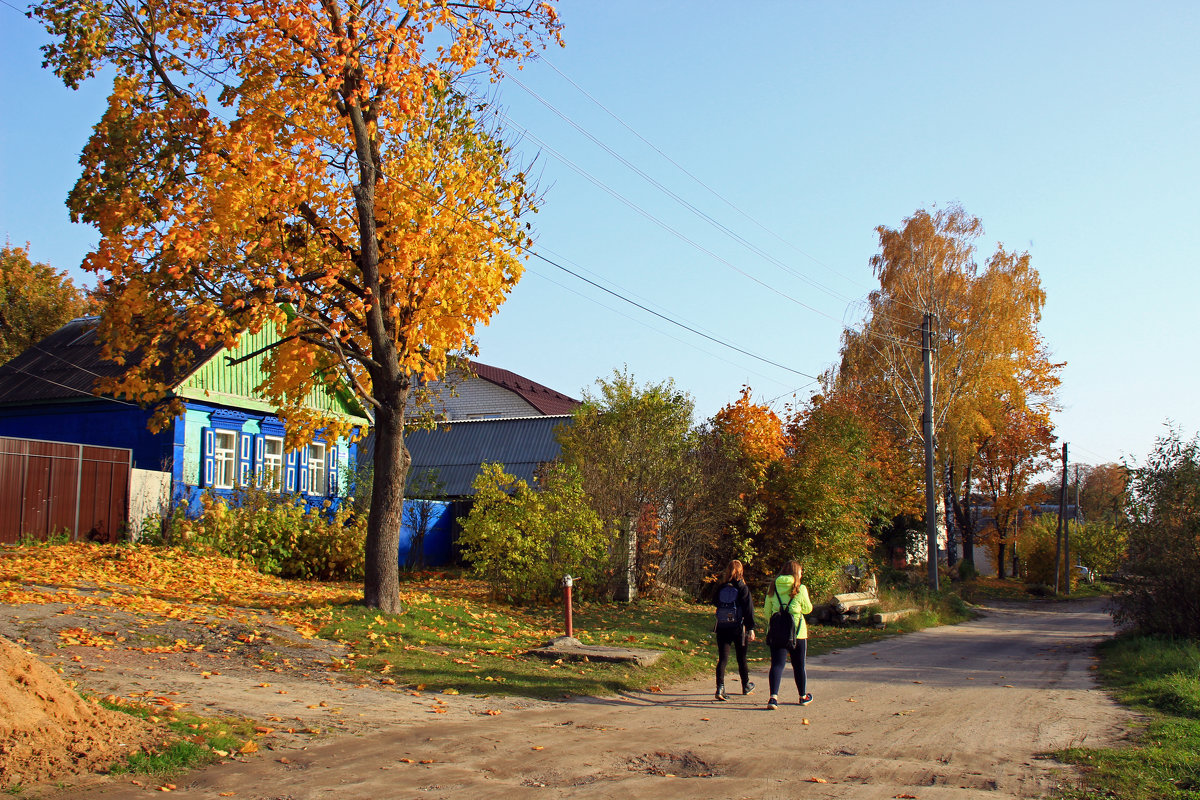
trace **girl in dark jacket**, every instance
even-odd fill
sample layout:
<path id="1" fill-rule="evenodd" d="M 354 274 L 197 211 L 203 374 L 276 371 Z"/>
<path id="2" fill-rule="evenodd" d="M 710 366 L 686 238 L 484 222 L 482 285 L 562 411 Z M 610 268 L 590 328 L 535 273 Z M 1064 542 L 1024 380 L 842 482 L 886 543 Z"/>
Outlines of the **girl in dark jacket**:
<path id="1" fill-rule="evenodd" d="M 715 592 L 715 604 L 717 608 L 717 622 L 715 630 L 718 653 L 715 700 L 724 701 L 728 699 L 725 689 L 724 680 L 730 645 L 735 649 L 742 686 L 743 694 L 748 695 L 753 691 L 754 685 L 749 679 L 747 660 L 748 643 L 755 640 L 755 629 L 754 606 L 749 589 L 744 580 L 743 564 L 737 559 L 730 561 Z"/>

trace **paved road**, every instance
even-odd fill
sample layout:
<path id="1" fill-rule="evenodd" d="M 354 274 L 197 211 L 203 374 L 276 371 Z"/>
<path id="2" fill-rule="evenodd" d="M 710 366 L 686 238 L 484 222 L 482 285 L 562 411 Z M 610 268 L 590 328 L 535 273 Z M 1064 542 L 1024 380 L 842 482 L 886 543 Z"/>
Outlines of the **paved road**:
<path id="1" fill-rule="evenodd" d="M 712 702 L 712 680 L 695 681 L 658 693 L 552 703 L 508 704 L 494 717 L 475 698 L 446 698 L 447 713 L 430 713 L 437 700 L 393 695 L 360 712 L 375 721 L 359 732 L 238 763 L 215 766 L 181 779 L 173 796 L 187 798 L 235 797 L 268 800 L 423 798 L 854 798 L 989 799 L 1037 797 L 1071 774 L 1041 753 L 1074 744 L 1099 746 L 1120 740 L 1130 717 L 1094 686 L 1092 647 L 1113 630 L 1100 600 L 1065 604 L 996 606 L 971 623 L 928 630 L 810 660 L 811 707 L 798 707 L 785 674 L 784 706 L 772 713 L 764 708 L 766 675 L 754 676 L 761 689 L 751 696 L 732 695 L 729 703 Z M 71 792 L 74 798 L 163 797 L 161 792 L 138 789 L 125 779 Z M 391 718 L 380 719 L 383 701 Z"/>

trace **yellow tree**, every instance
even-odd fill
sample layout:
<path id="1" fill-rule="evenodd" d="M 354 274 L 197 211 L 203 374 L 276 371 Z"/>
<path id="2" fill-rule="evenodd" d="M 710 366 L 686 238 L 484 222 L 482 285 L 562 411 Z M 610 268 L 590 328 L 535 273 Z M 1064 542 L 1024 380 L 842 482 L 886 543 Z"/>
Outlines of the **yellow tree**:
<path id="1" fill-rule="evenodd" d="M 919 210 L 898 229 L 877 227 L 881 250 L 870 261 L 881 286 L 868 297 L 869 314 L 862 328 L 845 332 L 836 387 L 873 404 L 881 421 L 915 448 L 922 438 L 923 382 L 919 330 L 926 313 L 933 317 L 935 333 L 932 363 L 933 425 L 938 459 L 952 488 L 960 486 L 954 459 L 969 457 L 992 428 L 984 410 L 1021 375 L 1042 346 L 1037 328 L 1045 296 L 1028 254 L 1011 253 L 1000 245 L 982 266 L 977 260 L 975 243 L 983 231 L 981 221 L 956 205 L 933 211 Z M 1061 367 L 1045 361 L 1048 370 Z"/>
<path id="2" fill-rule="evenodd" d="M 52 268 L 49 264 L 31 262 L 28 247 L 18 247 L 6 242 L 0 252 L 0 364 L 6 362 L 43 338 L 71 319 L 82 314 L 87 306 L 87 296 L 76 287 L 69 276 Z"/>
<path id="3" fill-rule="evenodd" d="M 387 611 L 399 610 L 397 555 L 408 454 L 404 444 L 405 404 L 414 379 L 439 375 L 447 361 L 494 312 L 521 274 L 520 249 L 528 243 L 525 216 L 536 203 L 504 142 L 486 124 L 485 110 L 455 90 L 470 70 L 495 75 L 502 61 L 523 58 L 561 29 L 552 3 L 502 0 L 226 0 L 43 0 L 34 10 L 52 36 L 45 62 L 72 88 L 103 68 L 115 76 L 108 106 L 82 156 L 83 174 L 67 201 L 74 217 L 98 226 L 102 239 L 84 267 L 107 278 L 101 331 L 110 355 L 129 369 L 109 390 L 147 404 L 162 400 L 177 359 L 197 347 L 234 343 L 243 331 L 275 326 L 282 342 L 269 356 L 261 390 L 279 406 L 293 440 L 344 433 L 338 420 L 314 417 L 301 403 L 311 390 L 344 380 L 375 415 L 376 449 L 366 557 L 365 602 Z M 157 415 L 160 423 L 179 410 L 168 405 Z"/>
<path id="4" fill-rule="evenodd" d="M 1028 501 L 1031 480 L 1051 465 L 1056 441 L 1051 415 L 1055 407 L 1054 396 L 1059 383 L 1057 368 L 1040 348 L 1029 356 L 1019 373 L 1010 377 L 1007 387 L 992 397 L 983 415 L 988 421 L 987 429 L 978 443 L 974 457 L 978 464 L 978 483 L 991 502 L 995 528 L 987 538 L 994 552 L 999 577 L 1005 577 L 1006 550 L 1015 542 L 1020 510 Z"/>

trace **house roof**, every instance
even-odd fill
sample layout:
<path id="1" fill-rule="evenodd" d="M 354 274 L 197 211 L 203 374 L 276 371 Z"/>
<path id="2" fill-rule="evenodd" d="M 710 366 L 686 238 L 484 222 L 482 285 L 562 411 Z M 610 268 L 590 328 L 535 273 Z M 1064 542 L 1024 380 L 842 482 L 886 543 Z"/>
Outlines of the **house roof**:
<path id="1" fill-rule="evenodd" d="M 490 382 L 517 394 L 543 415 L 562 415 L 571 414 L 582 402 L 507 370 L 472 361 L 471 368 L 475 376 Z"/>
<path id="2" fill-rule="evenodd" d="M 467 497 L 473 494 L 472 484 L 483 462 L 501 462 L 506 472 L 530 484 L 539 465 L 558 459 L 562 452 L 554 431 L 561 425 L 570 423 L 567 415 L 533 417 L 460 421 L 439 424 L 436 429 L 420 429 L 407 432 L 405 438 L 412 460 L 409 472 L 410 486 L 431 471 L 436 473 L 436 481 L 441 484 L 439 494 L 449 497 Z"/>
<path id="3" fill-rule="evenodd" d="M 124 366 L 101 358 L 101 348 L 96 331 L 97 317 L 83 317 L 68 322 L 56 331 L 4 364 L 0 366 L 0 404 L 11 404 L 101 397 L 94 389 L 97 379 L 121 375 Z M 217 346 L 203 352 L 196 351 L 194 363 L 198 365 L 215 355 L 221 348 Z"/>
<path id="4" fill-rule="evenodd" d="M 120 376 L 125 367 L 101 357 L 102 346 L 97 335 L 97 317 L 83 317 L 70 322 L 0 367 L 0 405 L 19 405 L 103 398 L 94 388 L 98 379 Z M 254 391 L 262 376 L 263 353 L 278 337 L 273 328 L 266 326 L 256 334 L 244 333 L 236 347 L 227 351 L 220 342 L 202 350 L 191 343 L 183 343 L 172 350 L 172 357 L 162 364 L 163 379 L 179 397 L 271 413 L 275 407 Z M 332 392 L 316 386 L 306 402 L 313 407 L 361 420 L 362 412 L 347 392 Z M 250 355 L 231 366 L 219 357 L 223 351 L 232 356 Z"/>

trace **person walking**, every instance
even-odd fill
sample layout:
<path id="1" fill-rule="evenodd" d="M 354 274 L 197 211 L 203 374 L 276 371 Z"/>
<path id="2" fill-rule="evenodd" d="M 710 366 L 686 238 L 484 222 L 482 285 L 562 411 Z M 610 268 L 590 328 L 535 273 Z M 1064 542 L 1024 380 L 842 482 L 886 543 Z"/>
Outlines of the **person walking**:
<path id="1" fill-rule="evenodd" d="M 716 667 L 716 701 L 728 700 L 724 681 L 730 646 L 734 646 L 744 695 L 750 694 L 755 686 L 749 679 L 747 660 L 748 643 L 755 640 L 755 627 L 754 606 L 750 591 L 744 579 L 744 570 L 742 562 L 736 559 L 730 561 L 715 592 L 716 620 L 715 632 L 718 651 L 718 659 Z"/>
<path id="2" fill-rule="evenodd" d="M 805 667 L 807 639 L 807 631 L 804 615 L 812 612 L 813 606 L 806 587 L 802 582 L 802 568 L 798 561 L 788 561 L 784 572 L 777 577 L 767 594 L 764 609 L 766 617 L 769 621 L 767 643 L 771 656 L 769 679 L 770 696 L 766 708 L 777 711 L 779 694 L 785 664 L 790 660 L 793 669 L 800 705 L 807 705 L 812 702 L 812 694 L 807 692 Z"/>

